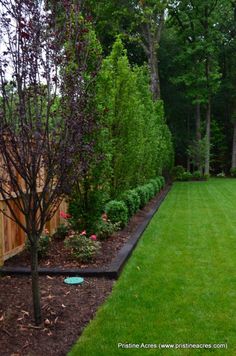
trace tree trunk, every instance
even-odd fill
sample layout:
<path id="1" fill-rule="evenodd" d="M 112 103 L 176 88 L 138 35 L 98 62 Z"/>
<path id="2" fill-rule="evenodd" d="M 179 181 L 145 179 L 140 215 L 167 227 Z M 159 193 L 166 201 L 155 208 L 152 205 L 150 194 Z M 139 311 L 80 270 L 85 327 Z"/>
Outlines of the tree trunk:
<path id="1" fill-rule="evenodd" d="M 236 122 L 234 122 L 234 131 L 233 138 L 232 153 L 232 164 L 231 168 L 236 168 Z"/>
<path id="2" fill-rule="evenodd" d="M 195 112 L 196 124 L 196 139 L 198 143 L 201 139 L 201 120 L 200 107 L 200 103 L 196 103 L 196 108 L 195 106 L 196 110 Z"/>
<path id="3" fill-rule="evenodd" d="M 151 40 L 149 44 L 149 52 L 150 54 L 148 59 L 150 71 L 151 79 L 151 91 L 153 95 L 153 99 L 155 100 L 159 100 L 161 96 L 160 95 L 160 85 L 158 69 L 158 64 L 157 55 L 156 51 L 157 51 L 155 44 L 153 40 Z"/>
<path id="4" fill-rule="evenodd" d="M 206 114 L 206 148 L 205 165 L 205 174 L 208 175 L 209 175 L 210 169 L 210 139 L 211 121 L 211 102 L 210 97 L 208 100 Z"/>
<path id="5" fill-rule="evenodd" d="M 31 268 L 32 288 L 33 306 L 34 312 L 35 324 L 37 325 L 41 324 L 42 320 L 41 314 L 40 295 L 39 283 L 38 266 L 38 248 L 37 243 L 33 243 L 35 244 L 31 244 Z M 35 236 L 34 238 L 34 242 L 36 240 Z"/>
<path id="6" fill-rule="evenodd" d="M 201 161 L 200 143 L 201 139 L 201 117 L 200 104 L 201 103 L 197 102 L 195 108 L 195 114 L 196 132 L 196 139 L 199 150 L 199 152 L 197 162 L 197 168 L 201 173 L 202 175 L 203 171 Z"/>

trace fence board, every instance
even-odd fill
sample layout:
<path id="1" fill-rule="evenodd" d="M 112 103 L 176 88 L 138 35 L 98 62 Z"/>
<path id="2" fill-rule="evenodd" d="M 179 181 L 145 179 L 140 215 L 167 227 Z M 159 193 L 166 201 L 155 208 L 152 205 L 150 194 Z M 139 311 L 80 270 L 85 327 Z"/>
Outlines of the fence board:
<path id="1" fill-rule="evenodd" d="M 26 239 L 24 231 L 13 221 L 2 213 L 0 213 L 0 266 L 3 265 L 4 261 L 9 258 L 15 255 L 23 250 L 25 245 L 25 239 Z M 67 211 L 67 203 L 63 200 L 59 208 L 56 212 L 51 220 L 46 224 L 46 228 L 48 229 L 50 234 L 53 234 L 56 230 L 60 223 L 62 223 L 62 220 L 60 216 L 60 211 Z M 11 199 L 10 203 L 16 212 L 22 223 L 24 223 L 24 217 L 22 213 L 17 209 L 14 203 L 14 199 Z M 8 208 L 5 202 L 0 200 L 0 208 L 5 209 L 6 213 L 10 215 Z"/>

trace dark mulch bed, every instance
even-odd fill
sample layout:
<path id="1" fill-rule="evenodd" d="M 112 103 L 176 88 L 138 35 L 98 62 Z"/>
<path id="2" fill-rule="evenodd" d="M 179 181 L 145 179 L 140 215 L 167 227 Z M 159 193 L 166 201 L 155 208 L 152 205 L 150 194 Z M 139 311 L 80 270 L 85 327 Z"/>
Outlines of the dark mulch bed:
<path id="1" fill-rule="evenodd" d="M 99 267 L 108 267 L 113 259 L 115 258 L 118 252 L 134 231 L 137 227 L 137 226 L 143 222 L 147 213 L 154 208 L 159 198 L 160 193 L 158 196 L 154 198 L 148 203 L 144 209 L 138 211 L 131 219 L 128 225 L 122 230 L 115 233 L 109 238 L 105 241 L 101 241 L 101 249 L 95 260 L 88 264 L 81 263 L 75 260 L 71 255 L 69 250 L 64 247 L 64 242 L 54 239 L 48 252 L 48 257 L 41 258 L 39 262 L 40 267 L 49 267 L 72 268 L 85 268 L 90 267 L 94 268 Z M 30 257 L 28 251 L 23 251 L 23 252 L 11 258 L 4 263 L 4 266 L 14 267 L 19 266 L 23 267 L 30 266 Z"/>
<path id="2" fill-rule="evenodd" d="M 108 279 L 85 279 L 83 285 L 77 286 L 69 286 L 63 283 L 63 277 L 40 277 L 41 293 L 41 300 L 43 311 L 43 316 L 44 324 L 39 328 L 35 328 L 32 314 L 31 291 L 31 283 L 29 277 L 8 277 L 0 277 L 0 356 L 40 356 L 44 355 L 51 356 L 62 356 L 66 355 L 88 322 L 93 318 L 98 306 L 102 304 L 107 296 L 112 290 L 113 281 Z"/>
<path id="3" fill-rule="evenodd" d="M 97 309 L 104 301 L 111 291 L 114 281 L 109 279 L 99 278 L 86 278 L 82 286 L 69 286 L 64 284 L 62 275 L 58 277 L 45 276 L 40 276 L 41 294 L 41 299 L 43 311 L 43 316 L 44 324 L 39 328 L 35 328 L 32 313 L 31 280 L 29 276 L 19 277 L 13 277 L 8 276 L 0 278 L 0 356 L 40 356 L 44 355 L 51 356 L 55 356 L 66 355 L 81 333 L 86 325 L 94 316 Z M 102 251 L 95 261 L 89 265 L 84 265 L 72 260 L 70 255 L 64 248 L 61 242 L 53 245 L 49 254 L 50 258 L 47 258 L 40 261 L 41 267 L 45 266 L 56 267 L 101 267 L 108 266 L 115 257 L 120 249 L 139 225 L 145 221 L 146 214 L 154 208 L 159 200 L 159 196 L 157 196 L 141 211 L 136 214 L 125 229 L 116 233 L 106 241 L 102 242 Z M 29 265 L 28 253 L 24 252 L 6 261 L 5 265 L 15 267 Z"/>

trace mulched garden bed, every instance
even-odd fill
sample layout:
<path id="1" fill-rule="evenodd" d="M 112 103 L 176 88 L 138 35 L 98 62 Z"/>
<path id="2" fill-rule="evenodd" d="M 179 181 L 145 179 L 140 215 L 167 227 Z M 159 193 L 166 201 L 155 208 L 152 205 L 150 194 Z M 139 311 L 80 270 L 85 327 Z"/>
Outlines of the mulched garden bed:
<path id="1" fill-rule="evenodd" d="M 64 242 L 53 239 L 53 242 L 50 247 L 48 253 L 48 257 L 41 258 L 39 261 L 39 267 L 49 267 L 72 268 L 85 268 L 108 267 L 113 259 L 115 258 L 118 252 L 125 243 L 129 239 L 131 235 L 137 227 L 139 225 L 143 222 L 145 218 L 147 213 L 153 209 L 156 205 L 159 199 L 160 193 L 156 197 L 151 200 L 145 207 L 144 209 L 138 211 L 131 219 L 128 225 L 122 230 L 115 233 L 105 241 L 101 241 L 101 249 L 99 253 L 96 258 L 90 264 L 81 263 L 75 260 L 71 254 L 69 250 L 64 247 Z M 4 266 L 9 267 L 25 267 L 30 266 L 30 257 L 29 252 L 25 251 L 5 261 Z"/>
<path id="2" fill-rule="evenodd" d="M 84 328 L 93 317 L 97 309 L 104 301 L 111 291 L 114 281 L 102 278 L 96 279 L 91 278 L 85 279 L 83 284 L 78 286 L 71 286 L 64 284 L 63 277 L 40 277 L 42 310 L 44 323 L 40 328 L 36 328 L 33 320 L 32 309 L 31 282 L 29 277 L 13 277 L 8 276 L 0 278 L 0 356 L 65 356 L 82 332 Z"/>
<path id="3" fill-rule="evenodd" d="M 32 310 L 31 280 L 30 276 L 5 276 L 0 278 L 0 356 L 7 356 L 65 356 L 89 322 L 94 316 L 98 308 L 111 292 L 115 280 L 103 278 L 85 278 L 83 284 L 78 286 L 69 286 L 65 284 L 63 276 L 41 276 L 40 278 L 43 324 L 39 329 L 34 326 Z M 74 267 L 78 268 L 89 267 L 106 267 L 111 263 L 132 234 L 147 218 L 148 213 L 156 207 L 161 195 L 160 194 L 150 201 L 144 209 L 139 211 L 130 221 L 126 228 L 116 233 L 107 240 L 102 242 L 101 252 L 91 264 L 87 265 L 81 264 L 71 258 L 70 254 L 65 250 L 62 242 L 57 242 L 52 245 L 48 258 L 41 259 L 40 267 Z M 15 267 L 20 266 L 29 266 L 29 255 L 24 252 L 5 262 L 5 266 Z"/>

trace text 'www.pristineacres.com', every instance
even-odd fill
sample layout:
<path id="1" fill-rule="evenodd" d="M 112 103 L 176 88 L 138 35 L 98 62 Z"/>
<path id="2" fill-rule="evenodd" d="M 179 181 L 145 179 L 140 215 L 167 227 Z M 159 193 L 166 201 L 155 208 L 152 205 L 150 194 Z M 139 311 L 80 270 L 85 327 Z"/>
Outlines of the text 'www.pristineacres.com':
<path id="1" fill-rule="evenodd" d="M 227 349 L 228 347 L 229 346 L 225 343 L 217 344 L 205 343 L 207 344 L 201 343 L 175 343 L 171 344 L 153 343 L 118 343 L 117 345 L 119 349 Z"/>

